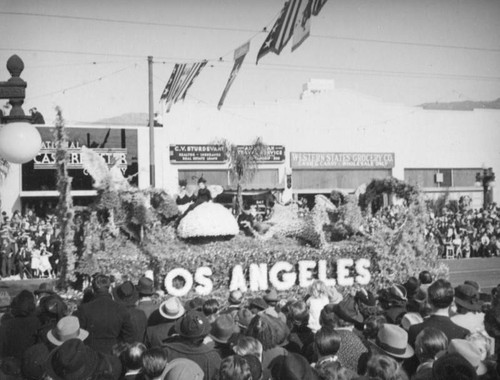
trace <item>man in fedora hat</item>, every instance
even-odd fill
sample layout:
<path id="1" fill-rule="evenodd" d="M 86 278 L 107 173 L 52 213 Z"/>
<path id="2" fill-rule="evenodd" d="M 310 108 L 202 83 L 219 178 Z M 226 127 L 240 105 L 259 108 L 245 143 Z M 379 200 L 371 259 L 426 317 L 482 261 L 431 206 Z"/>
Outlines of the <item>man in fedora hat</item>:
<path id="1" fill-rule="evenodd" d="M 100 274 L 94 278 L 92 285 L 94 296 L 92 300 L 86 303 L 81 304 L 75 314 L 79 319 L 81 327 L 89 331 L 88 345 L 96 351 L 108 354 L 112 354 L 112 348 L 116 343 L 121 342 L 131 343 L 134 339 L 134 327 L 131 320 L 130 314 L 125 306 L 113 300 L 109 291 L 110 285 L 110 280 L 108 276 Z"/>
<path id="2" fill-rule="evenodd" d="M 184 358 L 192 360 L 200 366 L 204 372 L 206 379 L 213 379 L 220 367 L 221 359 L 219 355 L 215 350 L 204 343 L 204 340 L 210 332 L 211 326 L 208 320 L 204 314 L 194 310 L 190 310 L 183 317 L 176 322 L 175 329 L 179 337 L 172 338 L 165 343 L 163 347 L 167 354 L 168 361 L 178 358 Z"/>
<path id="3" fill-rule="evenodd" d="M 139 280 L 136 288 L 139 295 L 139 299 L 137 304 L 137 308 L 144 311 L 148 320 L 153 312 L 158 309 L 158 305 L 154 302 L 152 297 L 154 294 L 154 282 L 150 277 L 142 276 Z"/>
<path id="4" fill-rule="evenodd" d="M 443 279 L 437 279 L 428 289 L 428 300 L 431 310 L 431 315 L 421 323 L 411 326 L 408 332 L 410 345 L 414 346 L 416 337 L 425 327 L 432 327 L 442 331 L 447 337 L 450 342 L 453 339 L 462 339 L 469 334 L 468 330 L 454 323 L 449 316 L 449 310 L 454 298 L 454 292 L 453 288 L 449 282 Z"/>
<path id="5" fill-rule="evenodd" d="M 88 337 L 89 333 L 85 330 L 80 327 L 79 321 L 77 317 L 73 316 L 67 316 L 60 319 L 55 328 L 52 329 L 47 332 L 47 340 L 55 346 L 60 346 L 66 341 L 70 339 L 79 339 L 83 341 Z"/>
<path id="6" fill-rule="evenodd" d="M 101 379 L 119 379 L 122 371 L 122 367 L 120 361 L 117 357 L 96 352 L 91 348 L 87 346 L 79 339 L 74 338 L 66 341 L 60 346 L 51 352 L 45 364 L 46 373 L 54 380 L 65 380 L 69 379 L 74 380 Z"/>
<path id="7" fill-rule="evenodd" d="M 124 305 L 128 310 L 132 324 L 134 328 L 134 336 L 133 340 L 137 342 L 143 342 L 147 325 L 147 318 L 144 311 L 136 307 L 138 299 L 138 293 L 134 285 L 131 281 L 126 281 L 121 284 L 113 288 L 112 293 L 115 301 Z"/>
<path id="8" fill-rule="evenodd" d="M 150 320 L 154 318 L 157 324 L 147 327 L 144 342 L 148 348 L 161 347 L 164 341 L 175 334 L 175 322 L 185 314 L 185 310 L 180 300 L 176 297 L 171 297 L 160 304 L 160 307 L 151 315 Z"/>
<path id="9" fill-rule="evenodd" d="M 387 323 L 381 326 L 377 334 L 375 341 L 369 341 L 372 345 L 372 352 L 373 348 L 381 354 L 390 356 L 400 362 L 406 359 L 413 357 L 414 351 L 412 347 L 408 343 L 408 333 L 402 328 L 393 324 Z"/>
<path id="10" fill-rule="evenodd" d="M 479 295 L 478 291 L 474 286 L 467 284 L 456 286 L 455 291 L 455 301 L 457 314 L 451 317 L 452 322 L 462 327 L 467 329 L 471 332 L 484 331 L 484 313 L 481 311 L 482 307 L 482 303 L 479 299 Z"/>
<path id="11" fill-rule="evenodd" d="M 224 314 L 219 316 L 211 325 L 211 331 L 209 336 L 214 343 L 214 348 L 219 354 L 222 360 L 223 359 L 234 354 L 234 352 L 229 342 L 231 337 L 235 334 L 239 333 L 239 328 L 232 316 L 229 314 Z"/>

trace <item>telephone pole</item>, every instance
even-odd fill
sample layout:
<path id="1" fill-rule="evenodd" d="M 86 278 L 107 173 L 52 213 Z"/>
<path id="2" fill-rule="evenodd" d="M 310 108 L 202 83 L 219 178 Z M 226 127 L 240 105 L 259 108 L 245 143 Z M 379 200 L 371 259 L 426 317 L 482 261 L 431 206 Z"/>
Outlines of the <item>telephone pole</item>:
<path id="1" fill-rule="evenodd" d="M 151 187 L 155 187 L 155 163 L 154 140 L 154 116 L 153 83 L 153 57 L 148 55 L 148 81 L 149 103 L 149 138 L 150 154 L 149 158 L 150 162 L 150 183 Z"/>

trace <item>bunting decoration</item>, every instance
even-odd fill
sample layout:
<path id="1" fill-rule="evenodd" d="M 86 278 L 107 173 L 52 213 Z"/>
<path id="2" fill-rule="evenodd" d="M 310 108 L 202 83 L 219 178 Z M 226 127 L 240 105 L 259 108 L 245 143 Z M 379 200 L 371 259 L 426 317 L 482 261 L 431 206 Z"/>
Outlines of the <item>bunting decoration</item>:
<path id="1" fill-rule="evenodd" d="M 224 102 L 226 96 L 229 90 L 237 76 L 245 58 L 250 46 L 250 42 L 248 42 L 236 49 L 234 53 L 234 64 L 230 75 L 218 104 L 218 109 L 220 110 Z"/>
<path id="2" fill-rule="evenodd" d="M 179 100 L 184 100 L 187 92 L 194 80 L 207 63 L 207 59 L 193 64 L 175 64 L 173 71 L 162 94 L 160 99 L 165 101 L 166 107 L 166 112 L 170 111 L 171 106 Z"/>
<path id="3" fill-rule="evenodd" d="M 310 33 L 310 23 L 312 3 L 316 0 L 302 0 L 300 6 L 299 12 L 295 24 L 293 34 L 293 39 L 291 51 L 293 52 L 296 49 L 309 37 Z"/>
<path id="4" fill-rule="evenodd" d="M 273 52 L 279 55 L 284 47 L 292 37 L 295 24 L 300 9 L 301 2 L 304 1 L 306 2 L 310 0 L 287 0 L 279 16 L 272 29 L 258 53 L 257 58 L 257 63 L 265 55 L 270 52 Z"/>

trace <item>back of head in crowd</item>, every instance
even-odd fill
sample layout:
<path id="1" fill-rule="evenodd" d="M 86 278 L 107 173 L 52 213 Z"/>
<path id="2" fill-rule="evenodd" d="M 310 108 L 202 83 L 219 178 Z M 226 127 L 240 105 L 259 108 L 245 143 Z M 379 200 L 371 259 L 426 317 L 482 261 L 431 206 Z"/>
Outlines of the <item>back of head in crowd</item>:
<path id="1" fill-rule="evenodd" d="M 389 356 L 383 355 L 373 355 L 369 360 L 367 364 L 367 375 L 371 378 L 382 380 L 408 380 L 408 376 L 397 361 Z"/>
<path id="2" fill-rule="evenodd" d="M 120 359 L 124 368 L 127 370 L 139 370 L 142 366 L 142 356 L 146 350 L 146 346 L 141 343 L 133 343 L 128 346 L 120 355 Z"/>
<path id="3" fill-rule="evenodd" d="M 289 305 L 288 310 L 288 319 L 291 324 L 296 326 L 307 325 L 309 317 L 309 312 L 306 303 L 303 301 L 296 301 Z"/>
<path id="4" fill-rule="evenodd" d="M 209 317 L 215 315 L 219 310 L 219 302 L 215 299 L 209 299 L 204 302 L 202 309 L 205 316 Z M 213 321 L 214 320 L 210 321 L 213 322 Z"/>
<path id="5" fill-rule="evenodd" d="M 426 361 L 435 360 L 438 354 L 439 353 L 447 350 L 448 346 L 448 340 L 446 336 L 442 331 L 435 328 L 428 327 L 424 329 L 417 335 L 415 345 L 415 351 L 418 358 L 421 363 Z"/>
<path id="6" fill-rule="evenodd" d="M 221 362 L 219 376 L 219 380 L 252 380 L 252 375 L 250 367 L 248 363 L 245 359 L 238 355 L 234 355 L 226 358 Z"/>
<path id="7" fill-rule="evenodd" d="M 142 370 L 147 380 L 159 380 L 167 364 L 167 358 L 166 354 L 164 350 L 160 348 L 151 348 L 143 353 L 141 361 L 142 363 Z"/>
<path id="8" fill-rule="evenodd" d="M 432 284 L 432 276 L 430 272 L 428 271 L 421 271 L 419 275 L 419 280 L 422 285 Z"/>
<path id="9" fill-rule="evenodd" d="M 341 342 L 341 335 L 332 328 L 327 327 L 323 327 L 318 331 L 316 333 L 314 339 L 314 344 L 317 351 L 319 357 L 334 355 L 336 355 L 340 348 Z"/>
<path id="10" fill-rule="evenodd" d="M 285 341 L 289 334 L 289 331 L 286 325 L 279 319 L 266 314 L 259 314 L 253 318 L 248 327 L 246 334 L 259 340 L 262 344 L 264 350 L 268 350 L 281 344 Z"/>
<path id="11" fill-rule="evenodd" d="M 252 355 L 256 356 L 260 360 L 262 360 L 263 347 L 259 340 L 249 336 L 240 335 L 237 340 L 233 347 L 233 351 L 237 354 L 241 356 Z"/>
<path id="12" fill-rule="evenodd" d="M 105 275 L 101 274 L 98 274 L 94 279 L 92 283 L 92 288 L 95 293 L 101 293 L 108 292 L 111 285 L 111 282 L 109 277 Z"/>
<path id="13" fill-rule="evenodd" d="M 444 309 L 450 307 L 454 299 L 454 290 L 450 282 L 443 279 L 437 279 L 428 289 L 428 301 L 431 306 L 436 309 Z"/>

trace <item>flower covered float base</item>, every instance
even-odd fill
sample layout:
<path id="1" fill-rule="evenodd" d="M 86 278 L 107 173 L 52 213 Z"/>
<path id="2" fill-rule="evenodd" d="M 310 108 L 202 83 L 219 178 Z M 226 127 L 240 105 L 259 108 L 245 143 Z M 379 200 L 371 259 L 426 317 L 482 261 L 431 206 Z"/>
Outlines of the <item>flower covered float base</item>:
<path id="1" fill-rule="evenodd" d="M 231 237 L 239 234 L 239 228 L 237 222 L 229 210 L 220 204 L 210 202 L 206 202 L 198 206 L 187 214 L 180 222 L 177 230 L 178 236 L 183 239 L 210 237 Z"/>

